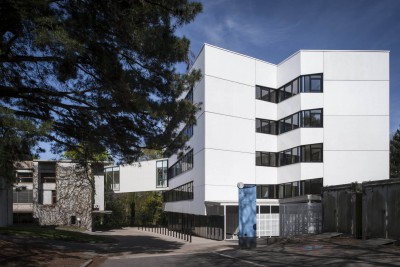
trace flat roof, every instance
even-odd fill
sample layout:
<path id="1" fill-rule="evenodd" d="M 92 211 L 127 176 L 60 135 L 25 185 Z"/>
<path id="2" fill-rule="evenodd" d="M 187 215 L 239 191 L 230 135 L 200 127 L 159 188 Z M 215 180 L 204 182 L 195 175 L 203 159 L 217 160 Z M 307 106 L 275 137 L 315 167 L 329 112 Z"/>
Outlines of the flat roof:
<path id="1" fill-rule="evenodd" d="M 243 54 L 230 50 L 213 45 L 206 43 L 204 43 L 202 47 L 198 53 L 195 59 L 195 61 L 196 61 L 201 53 L 204 49 L 205 46 L 207 46 L 215 48 L 227 52 L 245 57 L 265 63 L 275 66 L 278 66 L 296 55 L 301 52 L 375 52 L 390 53 L 390 51 L 388 50 L 328 50 L 320 49 L 322 50 L 305 49 L 301 49 L 292 54 L 280 62 L 280 63 L 276 64 L 263 60 L 250 56 Z"/>

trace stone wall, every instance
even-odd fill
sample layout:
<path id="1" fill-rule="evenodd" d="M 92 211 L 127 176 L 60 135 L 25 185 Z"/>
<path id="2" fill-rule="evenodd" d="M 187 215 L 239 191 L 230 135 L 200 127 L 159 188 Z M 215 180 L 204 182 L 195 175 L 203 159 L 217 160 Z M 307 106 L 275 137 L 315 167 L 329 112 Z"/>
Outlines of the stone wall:
<path id="1" fill-rule="evenodd" d="M 34 203 L 33 208 L 33 217 L 37 220 L 40 225 L 71 225 L 72 220 L 71 219 L 74 215 L 76 219 L 75 225 L 90 230 L 92 229 L 92 206 L 93 208 L 92 188 L 91 184 L 84 169 L 77 164 L 71 163 L 57 162 L 55 167 L 56 181 L 55 185 L 56 195 L 56 203 L 49 205 L 44 205 L 40 203 L 39 195 L 43 189 L 43 186 L 40 181 L 40 166 L 41 162 L 36 162 L 34 173 L 34 195 L 33 199 Z"/>

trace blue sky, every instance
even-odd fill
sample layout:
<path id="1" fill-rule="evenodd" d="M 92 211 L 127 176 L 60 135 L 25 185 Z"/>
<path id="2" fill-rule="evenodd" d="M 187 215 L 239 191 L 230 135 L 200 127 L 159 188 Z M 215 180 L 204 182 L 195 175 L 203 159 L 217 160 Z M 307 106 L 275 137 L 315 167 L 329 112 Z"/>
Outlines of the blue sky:
<path id="1" fill-rule="evenodd" d="M 187 36 L 191 41 L 191 50 L 196 56 L 204 42 L 277 64 L 300 49 L 365 50 L 390 50 L 390 132 L 393 133 L 400 125 L 400 0 L 273 0 L 203 0 L 203 12 L 196 17 L 195 21 L 179 30 L 178 34 Z"/>

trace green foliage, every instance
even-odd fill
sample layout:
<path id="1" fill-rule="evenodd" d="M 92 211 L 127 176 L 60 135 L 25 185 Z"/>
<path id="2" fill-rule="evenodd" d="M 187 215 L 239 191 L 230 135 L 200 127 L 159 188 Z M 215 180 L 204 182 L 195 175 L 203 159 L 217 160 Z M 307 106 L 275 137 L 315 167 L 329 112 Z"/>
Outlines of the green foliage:
<path id="1" fill-rule="evenodd" d="M 40 136 L 53 143 L 53 152 L 69 151 L 78 148 L 80 144 L 110 153 L 128 163 L 142 156 L 142 148 L 173 151 L 183 146 L 185 140 L 176 132 L 182 123 L 195 123 L 195 114 L 200 108 L 184 99 L 177 100 L 179 96 L 192 87 L 200 77 L 200 73 L 178 74 L 175 68 L 177 63 L 189 63 L 189 39 L 175 35 L 176 29 L 192 21 L 202 8 L 200 3 L 192 3 L 187 0 L 151 0 L 102 1 L 90 0 L 84 1 L 64 0 L 58 1 L 36 0 L 5 0 L 0 2 L 0 102 L 1 112 L 11 113 L 20 122 L 26 121 L 39 128 L 51 127 L 48 132 L 42 132 Z"/>
<path id="2" fill-rule="evenodd" d="M 397 129 L 397 130 L 390 140 L 390 177 L 393 178 L 400 178 L 400 129 Z"/>
<path id="3" fill-rule="evenodd" d="M 135 220 L 136 224 L 141 225 L 160 225 L 163 221 L 162 197 L 160 192 L 144 192 L 142 193 L 138 193 L 136 200 L 136 216 Z"/>
<path id="4" fill-rule="evenodd" d="M 0 177 L 6 177 L 6 180 L 9 185 L 14 181 L 14 166 L 16 161 L 32 160 L 35 155 L 32 153 L 32 149 L 35 147 L 40 135 L 46 132 L 47 125 L 43 124 L 40 128 L 33 124 L 31 121 L 18 119 L 11 113 L 0 107 Z"/>
<path id="5" fill-rule="evenodd" d="M 66 151 L 63 156 L 67 159 L 78 161 L 82 161 L 91 160 L 97 162 L 107 161 L 111 161 L 112 159 L 107 153 L 106 151 L 99 151 L 95 148 L 88 147 L 84 145 L 80 145 L 80 146 L 70 150 Z"/>
<path id="6" fill-rule="evenodd" d="M 116 194 L 112 192 L 108 192 L 105 196 L 106 210 L 111 210 L 113 213 L 105 218 L 103 227 L 120 227 L 138 225 L 161 225 L 165 221 L 162 206 L 162 197 L 160 192 L 150 192 L 124 193 Z M 97 222 L 95 227 L 99 228 L 99 222 Z"/>

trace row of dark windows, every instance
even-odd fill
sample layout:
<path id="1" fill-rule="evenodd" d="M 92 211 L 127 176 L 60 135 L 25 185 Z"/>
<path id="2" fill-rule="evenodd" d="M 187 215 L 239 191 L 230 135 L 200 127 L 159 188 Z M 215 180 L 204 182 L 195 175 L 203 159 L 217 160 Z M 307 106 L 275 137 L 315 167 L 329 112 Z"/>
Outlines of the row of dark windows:
<path id="1" fill-rule="evenodd" d="M 323 146 L 322 142 L 317 144 L 303 145 L 279 152 L 268 152 L 256 151 L 256 166 L 263 166 L 278 167 L 296 163 L 301 162 L 323 162 Z"/>
<path id="2" fill-rule="evenodd" d="M 183 156 L 173 165 L 168 169 L 168 179 L 170 179 L 182 173 L 192 169 L 193 167 L 193 150 L 191 150 Z"/>
<path id="3" fill-rule="evenodd" d="M 276 135 L 280 134 L 299 128 L 299 127 L 304 128 L 310 128 L 323 127 L 323 109 L 313 109 L 311 110 L 306 110 L 298 112 L 282 119 L 278 121 L 269 120 L 256 118 L 256 132 L 269 134 Z"/>
<path id="4" fill-rule="evenodd" d="M 176 201 L 189 200 L 193 199 L 193 182 L 190 182 L 165 192 L 163 192 L 163 201 L 166 202 L 172 202 Z"/>
<path id="5" fill-rule="evenodd" d="M 323 180 L 321 177 L 316 179 L 312 179 L 292 182 L 280 184 L 270 185 L 257 185 L 257 199 L 278 199 L 287 198 L 305 195 L 314 194 L 321 194 L 321 190 L 323 186 Z"/>
<path id="6" fill-rule="evenodd" d="M 323 92 L 323 74 L 313 74 L 311 75 L 304 75 L 297 78 L 286 84 L 278 89 L 276 89 L 260 86 L 256 86 L 256 99 L 257 99 L 274 103 L 278 103 L 283 101 L 301 92 L 304 93 Z"/>

